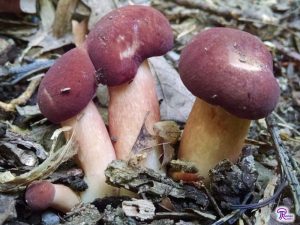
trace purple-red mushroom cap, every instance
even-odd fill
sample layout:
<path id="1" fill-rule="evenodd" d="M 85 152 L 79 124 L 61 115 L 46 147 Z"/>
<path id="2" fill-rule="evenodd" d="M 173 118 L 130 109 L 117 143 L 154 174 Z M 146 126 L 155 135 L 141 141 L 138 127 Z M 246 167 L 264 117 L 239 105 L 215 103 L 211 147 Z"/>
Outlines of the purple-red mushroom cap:
<path id="1" fill-rule="evenodd" d="M 211 104 L 220 106 L 230 113 L 239 117 L 252 120 L 262 118 L 272 112 L 276 105 L 280 94 L 280 88 L 273 74 L 272 56 L 268 50 L 258 38 L 246 32 L 229 28 L 212 28 L 201 32 L 195 36 L 191 42 L 183 49 L 180 59 L 179 66 L 179 72 L 182 80 L 185 85 L 195 96 L 200 98 Z"/>
<path id="2" fill-rule="evenodd" d="M 110 12 L 98 22 L 88 35 L 86 42 L 88 52 L 97 72 L 96 75 L 98 82 L 110 86 L 116 86 L 131 81 L 134 77 L 140 64 L 145 60 L 150 57 L 163 55 L 173 48 L 173 37 L 172 30 L 168 21 L 160 12 L 153 8 L 139 5 L 132 5 L 119 8 Z"/>
<path id="3" fill-rule="evenodd" d="M 85 49 L 78 48 L 74 48 L 59 58 L 52 67 L 48 70 L 39 87 L 38 94 L 38 104 L 42 114 L 52 122 L 57 123 L 64 121 L 76 115 L 85 108 L 85 107 L 93 97 L 96 91 L 97 85 L 95 79 L 95 69 Z"/>
<path id="4" fill-rule="evenodd" d="M 55 189 L 53 184 L 47 181 L 35 181 L 28 186 L 25 193 L 25 199 L 26 203 L 30 206 L 30 208 L 36 211 L 41 211 L 46 209 L 49 208 L 55 196 Z"/>

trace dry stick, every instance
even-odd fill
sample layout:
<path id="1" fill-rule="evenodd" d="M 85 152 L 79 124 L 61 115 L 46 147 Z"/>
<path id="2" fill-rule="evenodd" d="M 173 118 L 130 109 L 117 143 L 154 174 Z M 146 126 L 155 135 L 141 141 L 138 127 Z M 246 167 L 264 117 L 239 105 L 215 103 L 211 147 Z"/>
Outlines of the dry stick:
<path id="1" fill-rule="evenodd" d="M 206 189 L 206 186 L 201 184 L 200 182 L 193 182 L 194 187 L 195 186 L 200 190 L 202 187 L 205 190 L 206 194 L 211 202 L 214 208 L 217 212 L 220 218 L 224 217 L 224 215 L 220 208 L 219 207 L 215 199 L 211 193 L 207 187 Z"/>
<path id="2" fill-rule="evenodd" d="M 0 109 L 1 109 L 7 112 L 11 112 L 15 111 L 16 106 L 24 104 L 27 102 L 35 91 L 38 86 L 40 82 L 41 78 L 36 78 L 32 80 L 31 81 L 26 90 L 18 97 L 12 100 L 8 103 L 7 103 L 0 101 Z"/>
<path id="3" fill-rule="evenodd" d="M 243 213 L 248 209 L 237 209 L 233 211 L 229 214 L 223 217 L 217 221 L 212 224 L 213 225 L 219 225 L 223 224 L 227 222 L 230 224 L 233 224 L 236 220 L 237 216 L 239 217 L 243 215 Z M 252 195 L 251 191 L 250 194 L 249 192 L 243 201 L 242 204 L 245 204 L 249 199 Z"/>
<path id="4" fill-rule="evenodd" d="M 241 17 L 245 17 L 245 11 L 236 9 L 237 8 L 231 8 L 219 7 L 213 4 L 207 3 L 206 1 L 192 0 L 175 0 L 175 2 L 179 5 L 184 6 L 188 8 L 197 8 L 209 13 L 224 17 L 230 17 L 236 19 L 240 19 Z M 262 21 L 270 22 L 272 21 L 276 21 L 276 18 L 272 17 L 269 18 L 268 21 L 260 14 L 255 12 L 247 12 L 246 18 L 256 19 Z"/>
<path id="5" fill-rule="evenodd" d="M 74 11 L 78 2 L 78 0 L 59 0 L 58 4 L 57 5 L 55 18 L 53 26 L 53 33 L 55 37 L 62 37 L 67 32 L 69 24 L 70 24 L 71 18 Z"/>
<path id="6" fill-rule="evenodd" d="M 291 161 L 291 157 L 286 148 L 282 142 L 280 138 L 279 131 L 276 125 L 274 117 L 270 115 L 265 119 L 268 127 L 268 129 L 272 137 L 275 147 L 277 151 L 282 169 L 282 170 L 286 176 L 294 198 L 295 206 L 295 212 L 297 216 L 300 216 L 300 184 L 295 173 L 295 169 L 292 164 Z"/>
<path id="7" fill-rule="evenodd" d="M 281 53 L 287 56 L 293 60 L 299 62 L 300 62 L 300 54 L 297 52 L 291 49 L 284 46 L 280 43 L 278 41 L 274 41 L 272 42 L 274 45 L 276 50 L 277 50 Z"/>

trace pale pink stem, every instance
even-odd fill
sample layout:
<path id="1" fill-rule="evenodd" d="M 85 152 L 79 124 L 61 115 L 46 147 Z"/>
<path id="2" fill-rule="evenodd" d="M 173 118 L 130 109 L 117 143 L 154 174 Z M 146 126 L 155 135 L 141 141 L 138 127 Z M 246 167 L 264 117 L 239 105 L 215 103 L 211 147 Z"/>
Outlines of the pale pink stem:
<path id="1" fill-rule="evenodd" d="M 114 145 L 116 152 L 117 159 L 128 160 L 131 155 L 132 149 L 140 132 L 144 122 L 149 133 L 153 135 L 153 125 L 160 120 L 160 116 L 159 105 L 156 93 L 156 89 L 155 80 L 151 72 L 147 61 L 144 61 L 139 68 L 135 77 L 132 82 L 113 87 L 109 87 L 110 100 L 109 107 L 109 129 L 112 140 L 115 140 Z M 144 166 L 157 170 L 160 169 L 159 157 L 161 153 L 160 151 L 151 151 L 148 155 Z M 157 141 L 152 141 L 149 147 L 157 145 Z"/>
<path id="2" fill-rule="evenodd" d="M 79 148 L 77 155 L 79 163 L 85 174 L 85 180 L 88 185 L 88 189 L 81 194 L 82 202 L 90 202 L 97 198 L 114 195 L 117 193 L 115 188 L 105 183 L 106 178 L 104 172 L 109 163 L 116 158 L 114 149 L 104 123 L 97 109 L 92 101 L 91 101 L 79 115 L 61 123 L 64 126 L 71 126 L 74 130 L 75 140 L 78 142 Z"/>

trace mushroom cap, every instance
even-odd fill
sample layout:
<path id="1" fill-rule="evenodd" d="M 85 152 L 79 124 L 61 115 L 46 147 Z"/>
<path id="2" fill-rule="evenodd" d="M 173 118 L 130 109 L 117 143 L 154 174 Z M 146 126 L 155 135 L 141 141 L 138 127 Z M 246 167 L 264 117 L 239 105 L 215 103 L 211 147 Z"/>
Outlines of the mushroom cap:
<path id="1" fill-rule="evenodd" d="M 55 124 L 66 120 L 78 114 L 89 102 L 93 97 L 96 91 L 95 70 L 93 65 L 85 49 L 75 48 L 66 53 L 60 58 L 55 63 L 47 72 L 40 85 L 38 92 L 38 104 L 43 115 Z"/>
<path id="2" fill-rule="evenodd" d="M 35 181 L 28 186 L 25 193 L 25 200 L 28 205 L 34 210 L 39 211 L 45 210 L 45 209 L 49 208 L 54 199 L 55 195 L 55 188 L 53 184 L 47 181 Z"/>
<path id="3" fill-rule="evenodd" d="M 179 66 L 179 72 L 182 80 L 186 87 L 196 96 L 211 104 L 218 105 L 232 114 L 245 119 L 258 119 L 267 116 L 276 106 L 280 93 L 279 86 L 273 74 L 272 56 L 262 42 L 256 37 L 246 32 L 229 28 L 212 28 L 201 32 L 195 36 L 191 42 L 183 49 L 180 59 Z"/>
<path id="4" fill-rule="evenodd" d="M 11 0 L 9 1 L 5 0 L 0 0 L 0 6 L 1 4 L 0 11 L 0 12 L 7 13 L 21 13 L 22 11 L 20 7 L 20 0 Z"/>
<path id="5" fill-rule="evenodd" d="M 86 42 L 89 55 L 96 69 L 96 78 L 99 83 L 106 84 L 110 86 L 114 86 L 131 81 L 134 77 L 140 64 L 149 57 L 162 55 L 169 51 L 173 46 L 173 34 L 168 20 L 158 11 L 150 7 L 138 5 L 132 5 L 119 8 L 110 12 L 99 21 L 88 35 Z"/>

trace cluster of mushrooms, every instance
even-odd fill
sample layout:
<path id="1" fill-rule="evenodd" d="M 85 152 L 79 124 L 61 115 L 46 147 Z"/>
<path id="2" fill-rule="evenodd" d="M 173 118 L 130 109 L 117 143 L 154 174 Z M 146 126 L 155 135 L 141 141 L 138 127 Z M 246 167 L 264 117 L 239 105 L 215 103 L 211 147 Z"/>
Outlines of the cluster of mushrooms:
<path id="1" fill-rule="evenodd" d="M 166 54 L 173 46 L 173 36 L 169 22 L 161 13 L 151 7 L 134 5 L 120 8 L 112 11 L 102 18 L 89 33 L 84 44 L 73 49 L 66 53 L 49 69 L 40 85 L 38 93 L 38 104 L 43 115 L 52 122 L 72 127 L 79 149 L 77 155 L 78 163 L 83 170 L 88 188 L 79 195 L 66 186 L 45 181 L 37 181 L 28 186 L 25 196 L 28 204 L 35 210 L 41 210 L 51 207 L 66 212 L 80 202 L 90 202 L 97 198 L 118 194 L 118 190 L 106 184 L 104 172 L 108 164 L 115 159 L 128 160 L 133 146 L 144 123 L 149 133 L 153 135 L 153 125 L 160 120 L 159 105 L 156 94 L 155 79 L 148 66 L 147 58 Z M 201 32 L 183 49 L 179 64 L 179 73 L 184 84 L 197 98 L 187 122 L 182 136 L 178 155 L 179 159 L 195 162 L 201 176 L 208 177 L 208 171 L 225 158 L 236 161 L 241 151 L 251 120 L 262 118 L 269 114 L 275 107 L 280 94 L 279 87 L 273 74 L 272 57 L 264 45 L 257 37 L 245 32 L 228 28 L 212 28 Z M 99 83 L 108 86 L 110 98 L 108 131 L 97 109 L 92 101 Z M 148 154 L 145 166 L 159 171 L 160 151 Z M 65 133 L 66 138 L 70 138 L 70 132 Z"/>

